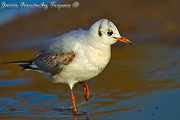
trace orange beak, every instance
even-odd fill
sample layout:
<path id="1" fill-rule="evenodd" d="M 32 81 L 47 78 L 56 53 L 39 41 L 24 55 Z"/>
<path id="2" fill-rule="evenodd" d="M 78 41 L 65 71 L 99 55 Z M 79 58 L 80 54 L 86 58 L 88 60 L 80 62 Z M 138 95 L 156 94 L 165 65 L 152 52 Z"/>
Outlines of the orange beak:
<path id="1" fill-rule="evenodd" d="M 123 37 L 119 38 L 115 37 L 113 37 L 119 41 L 129 44 L 134 45 L 131 41 Z"/>

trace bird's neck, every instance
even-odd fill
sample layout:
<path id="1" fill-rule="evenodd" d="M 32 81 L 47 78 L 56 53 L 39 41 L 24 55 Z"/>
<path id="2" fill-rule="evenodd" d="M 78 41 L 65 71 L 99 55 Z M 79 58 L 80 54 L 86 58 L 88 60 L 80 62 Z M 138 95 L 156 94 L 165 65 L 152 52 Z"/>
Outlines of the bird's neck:
<path id="1" fill-rule="evenodd" d="M 105 44 L 104 44 L 99 40 L 95 38 L 89 38 L 91 39 L 87 39 L 87 41 L 88 45 L 94 48 L 94 49 L 98 49 L 103 51 L 110 50 L 111 49 L 111 45 Z"/>

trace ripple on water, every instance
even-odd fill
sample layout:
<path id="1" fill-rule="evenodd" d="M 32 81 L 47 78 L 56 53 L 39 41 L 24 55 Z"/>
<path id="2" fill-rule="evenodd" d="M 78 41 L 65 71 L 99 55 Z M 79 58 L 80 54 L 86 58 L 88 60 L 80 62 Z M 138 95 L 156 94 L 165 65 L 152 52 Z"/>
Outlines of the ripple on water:
<path id="1" fill-rule="evenodd" d="M 10 79 L 4 80 L 0 80 L 0 86 L 2 87 L 11 86 L 24 85 L 28 85 L 31 81 L 32 83 L 33 78 L 18 78 L 14 79 Z"/>

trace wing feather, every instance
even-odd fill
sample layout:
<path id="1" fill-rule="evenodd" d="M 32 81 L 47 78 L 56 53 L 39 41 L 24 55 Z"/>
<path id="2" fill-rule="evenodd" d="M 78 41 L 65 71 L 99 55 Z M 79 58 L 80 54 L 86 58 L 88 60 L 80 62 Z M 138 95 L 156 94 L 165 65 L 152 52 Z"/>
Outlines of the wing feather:
<path id="1" fill-rule="evenodd" d="M 49 73 L 53 76 L 60 73 L 65 65 L 66 65 L 70 64 L 73 60 L 75 56 L 75 53 L 71 52 L 72 53 L 57 55 L 48 55 L 48 53 L 44 54 L 44 55 L 42 54 L 35 59 L 32 64 L 34 64 L 38 66 L 40 70 L 45 71 L 43 72 L 47 72 Z"/>

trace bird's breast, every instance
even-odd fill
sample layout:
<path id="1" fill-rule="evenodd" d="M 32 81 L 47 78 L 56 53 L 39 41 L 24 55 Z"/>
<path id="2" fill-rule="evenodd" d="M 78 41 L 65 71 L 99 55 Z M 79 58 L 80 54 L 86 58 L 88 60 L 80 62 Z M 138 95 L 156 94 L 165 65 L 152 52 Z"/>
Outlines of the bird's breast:
<path id="1" fill-rule="evenodd" d="M 85 51 L 83 56 L 86 57 L 83 59 L 87 60 L 87 64 L 90 66 L 94 67 L 96 69 L 101 70 L 105 68 L 108 63 L 110 59 L 111 54 L 110 49 L 105 49 L 104 51 L 99 49 L 94 49 L 96 50 L 92 49 L 87 49 L 89 50 Z"/>
<path id="2" fill-rule="evenodd" d="M 110 50 L 104 50 L 106 51 L 98 50 L 94 50 L 89 48 L 84 50 L 79 49 L 78 53 L 76 53 L 75 57 L 71 63 L 63 68 L 63 71 L 58 75 L 58 79 L 62 79 L 66 78 L 70 79 L 74 79 L 78 81 L 82 81 L 90 79 L 96 76 L 100 73 L 101 73 L 104 68 L 105 68 L 108 63 L 110 59 Z"/>

